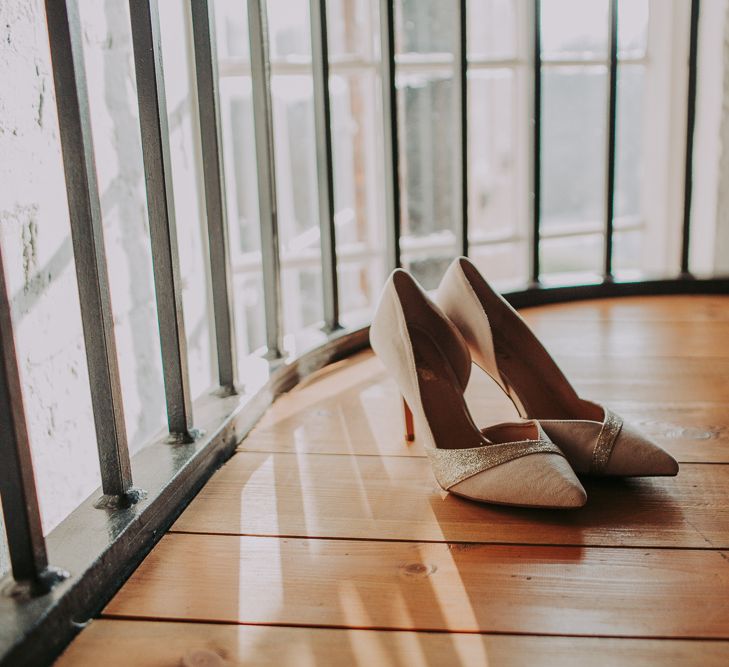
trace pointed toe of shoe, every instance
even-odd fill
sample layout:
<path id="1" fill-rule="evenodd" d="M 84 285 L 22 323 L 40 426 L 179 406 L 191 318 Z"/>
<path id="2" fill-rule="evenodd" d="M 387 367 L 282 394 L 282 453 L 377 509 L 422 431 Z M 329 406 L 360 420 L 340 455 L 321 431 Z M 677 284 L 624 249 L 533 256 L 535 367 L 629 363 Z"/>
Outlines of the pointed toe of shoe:
<path id="1" fill-rule="evenodd" d="M 592 421 L 545 420 L 540 423 L 549 436 L 562 450 L 573 468 L 579 474 L 584 474 L 604 476 L 675 476 L 678 472 L 678 464 L 673 457 L 659 446 L 648 439 L 628 423 L 623 423 L 604 469 L 597 473 L 592 469 L 592 461 L 596 441 L 599 436 L 602 425 L 598 422 Z"/>
<path id="2" fill-rule="evenodd" d="M 625 423 L 612 451 L 605 471 L 607 475 L 620 476 L 674 476 L 678 473 L 679 465 L 673 457 L 658 445 L 651 441 L 628 424 Z"/>
<path id="3" fill-rule="evenodd" d="M 534 483 L 539 484 L 542 488 L 540 495 L 546 500 L 550 501 L 548 506 L 559 508 L 578 508 L 584 506 L 587 500 L 587 495 L 585 490 L 566 459 L 558 456 L 554 456 L 548 468 L 542 471 L 542 480 L 535 479 Z"/>
<path id="4" fill-rule="evenodd" d="M 562 509 L 583 507 L 587 498 L 585 491 L 564 457 L 553 453 L 539 453 L 517 459 L 483 471 L 458 483 L 449 489 L 453 493 L 477 501 L 515 506 Z"/>

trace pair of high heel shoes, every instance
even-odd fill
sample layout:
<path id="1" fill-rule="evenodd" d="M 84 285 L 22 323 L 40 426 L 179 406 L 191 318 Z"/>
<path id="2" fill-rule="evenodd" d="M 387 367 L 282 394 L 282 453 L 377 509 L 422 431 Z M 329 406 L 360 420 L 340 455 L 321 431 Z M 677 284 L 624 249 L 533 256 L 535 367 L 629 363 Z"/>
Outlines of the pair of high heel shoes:
<path id="1" fill-rule="evenodd" d="M 575 473 L 602 476 L 673 476 L 679 471 L 675 459 L 605 407 L 581 398 L 520 315 L 492 288 L 469 260 L 463 256 L 452 263 L 440 284 L 434 303 L 407 271 L 396 269 L 387 280 L 370 331 L 371 346 L 395 379 L 403 396 L 407 439 L 412 440 L 416 431 L 430 458 L 436 479 L 444 490 L 481 502 L 544 508 L 574 508 L 584 506 L 587 495 Z M 463 398 L 473 361 L 491 377 L 510 398 L 522 420 L 478 429 Z"/>

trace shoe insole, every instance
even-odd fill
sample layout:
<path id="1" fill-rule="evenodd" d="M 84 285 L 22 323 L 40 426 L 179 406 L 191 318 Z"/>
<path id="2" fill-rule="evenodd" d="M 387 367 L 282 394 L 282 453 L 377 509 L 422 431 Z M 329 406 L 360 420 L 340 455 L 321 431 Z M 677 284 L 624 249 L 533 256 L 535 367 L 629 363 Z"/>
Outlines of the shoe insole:
<path id="1" fill-rule="evenodd" d="M 480 432 L 472 420 L 463 395 L 463 391 L 446 357 L 426 331 L 413 327 L 409 331 L 413 349 L 421 398 L 425 415 L 438 448 L 467 448 L 483 446 L 490 443 Z"/>
<path id="2" fill-rule="evenodd" d="M 484 310 L 488 315 L 498 367 L 503 379 L 517 398 L 515 404 L 523 406 L 522 416 L 534 419 L 583 419 L 602 420 L 601 409 L 580 398 L 549 353 L 538 340 L 526 323 L 493 293 L 473 267 L 467 264 L 463 268 L 482 304 Z"/>

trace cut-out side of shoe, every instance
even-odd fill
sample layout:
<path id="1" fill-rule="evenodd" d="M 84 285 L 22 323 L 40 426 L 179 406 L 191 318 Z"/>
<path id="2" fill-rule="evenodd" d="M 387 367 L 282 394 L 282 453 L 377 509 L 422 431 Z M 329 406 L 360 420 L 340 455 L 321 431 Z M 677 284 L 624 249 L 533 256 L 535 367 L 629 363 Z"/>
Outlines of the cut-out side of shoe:
<path id="1" fill-rule="evenodd" d="M 610 411 L 605 409 L 605 419 L 601 422 L 586 420 L 540 420 L 541 426 L 553 441 L 560 447 L 576 473 L 597 476 L 636 477 L 641 476 L 675 476 L 678 472 L 679 466 L 675 459 L 658 445 L 654 443 L 644 436 L 634 427 Z"/>

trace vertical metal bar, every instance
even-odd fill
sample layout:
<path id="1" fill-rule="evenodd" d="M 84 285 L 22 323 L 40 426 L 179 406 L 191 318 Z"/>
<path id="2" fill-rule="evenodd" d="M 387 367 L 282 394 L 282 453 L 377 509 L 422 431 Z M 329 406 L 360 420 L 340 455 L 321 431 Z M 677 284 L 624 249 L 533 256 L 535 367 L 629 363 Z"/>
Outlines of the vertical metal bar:
<path id="1" fill-rule="evenodd" d="M 191 441 L 195 435 L 192 429 L 192 410 L 190 394 L 186 338 L 185 334 L 172 180 L 167 110 L 165 96 L 158 8 L 158 0 L 129 0 L 146 187 L 154 276 L 169 430 L 172 437 L 179 441 Z"/>
<path id="2" fill-rule="evenodd" d="M 330 110 L 328 45 L 327 32 L 326 0 L 311 0 L 310 10 L 315 122 L 319 214 L 322 261 L 322 272 L 324 319 L 325 330 L 330 332 L 340 328 L 339 317 L 338 287 L 334 198 L 332 144 Z"/>
<path id="3" fill-rule="evenodd" d="M 258 189 L 266 330 L 268 357 L 272 359 L 280 358 L 283 354 L 281 302 L 281 281 L 274 148 L 268 27 L 265 0 L 247 0 L 252 81 L 252 94 L 256 149 Z"/>
<path id="4" fill-rule="evenodd" d="M 455 61 L 458 69 L 455 79 L 455 86 L 458 98 L 458 112 L 457 123 L 460 146 L 458 177 L 456 190 L 457 208 L 456 214 L 460 224 L 461 248 L 461 255 L 468 255 L 469 249 L 468 204 L 468 109 L 467 52 L 467 0 L 458 0 L 458 34 Z"/>
<path id="5" fill-rule="evenodd" d="M 691 6 L 688 74 L 686 142 L 684 184 L 684 197 L 681 260 L 681 275 L 685 277 L 691 277 L 689 266 L 690 232 L 693 176 L 693 153 L 697 80 L 698 40 L 700 0 L 692 0 Z"/>
<path id="6" fill-rule="evenodd" d="M 138 496 L 132 490 L 132 478 L 125 423 L 107 267 L 86 81 L 82 49 L 82 33 L 76 0 L 46 0 L 46 12 L 71 228 L 89 377 L 103 492 L 106 496 L 125 497 L 134 501 Z"/>
<path id="7" fill-rule="evenodd" d="M 63 578 L 63 573 L 48 567 L 48 562 L 37 497 L 22 394 L 22 387 L 18 369 L 10 303 L 6 284 L 3 258 L 0 250 L 0 462 L 0 494 L 13 576 L 18 584 L 29 587 L 31 592 L 39 594 L 45 592 L 56 582 Z"/>
<path id="8" fill-rule="evenodd" d="M 530 280 L 533 285 L 538 284 L 540 275 L 540 226 L 541 204 L 541 94 L 542 72 L 541 43 L 541 0 L 534 0 L 533 21 L 533 92 L 532 181 L 532 226 L 530 238 L 531 249 L 530 260 Z"/>
<path id="9" fill-rule="evenodd" d="M 228 229 L 225 202 L 225 186 L 221 142 L 217 60 L 214 16 L 212 2 L 208 0 L 195 0 L 191 5 L 198 103 L 200 124 L 210 264 L 217 351 L 219 384 L 228 394 L 235 391 L 237 369 L 228 238 Z"/>
<path id="10" fill-rule="evenodd" d="M 616 147 L 617 86 L 618 66 L 618 0 L 610 0 L 609 5 L 609 75 L 608 86 L 606 164 L 604 233 L 605 237 L 604 254 L 604 280 L 609 281 L 613 279 L 612 257 L 613 253 L 613 235 L 615 184 Z"/>
<path id="11" fill-rule="evenodd" d="M 395 0 L 380 0 L 381 77 L 382 91 L 384 146 L 384 176 L 387 238 L 386 240 L 389 268 L 393 269 L 401 266 L 400 249 L 400 229 L 401 223 L 397 103 L 394 22 Z"/>

